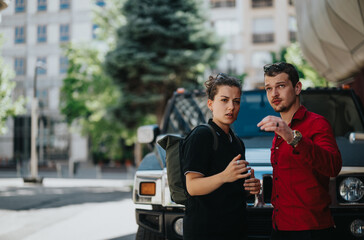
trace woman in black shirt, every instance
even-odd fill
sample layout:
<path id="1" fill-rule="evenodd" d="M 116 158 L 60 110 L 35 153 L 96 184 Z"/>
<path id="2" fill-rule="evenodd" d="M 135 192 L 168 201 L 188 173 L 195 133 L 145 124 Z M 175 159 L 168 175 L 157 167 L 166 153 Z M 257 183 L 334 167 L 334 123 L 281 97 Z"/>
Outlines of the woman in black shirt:
<path id="1" fill-rule="evenodd" d="M 207 105 L 212 112 L 213 118 L 208 121 L 218 135 L 218 147 L 216 152 L 213 148 L 213 133 L 207 127 L 196 127 L 186 139 L 183 145 L 183 169 L 186 179 L 186 186 L 189 193 L 184 220 L 184 239 L 190 240 L 217 239 L 239 240 L 245 239 L 246 229 L 245 213 L 246 203 L 246 191 L 256 195 L 260 190 L 260 180 L 254 178 L 254 170 L 250 168 L 245 160 L 245 148 L 243 142 L 235 136 L 230 127 L 237 117 L 240 109 L 241 85 L 238 79 L 221 73 L 216 77 L 210 77 L 205 83 L 208 100 Z"/>

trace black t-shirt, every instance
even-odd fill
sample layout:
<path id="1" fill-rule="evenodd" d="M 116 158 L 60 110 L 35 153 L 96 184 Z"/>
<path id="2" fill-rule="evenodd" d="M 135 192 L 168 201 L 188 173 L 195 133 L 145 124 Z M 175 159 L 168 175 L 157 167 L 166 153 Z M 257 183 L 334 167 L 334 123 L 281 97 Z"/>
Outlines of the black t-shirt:
<path id="1" fill-rule="evenodd" d="M 209 194 L 201 196 L 188 196 L 184 221 L 184 239 L 244 239 L 245 229 L 246 225 L 245 221 L 246 215 L 245 211 L 246 205 L 246 194 L 243 185 L 244 179 L 229 183 L 225 183 L 217 189 Z M 194 129 L 184 142 L 183 147 L 183 172 L 198 172 L 207 177 L 224 171 L 227 166 L 238 153 L 242 155 L 241 159 L 245 159 L 245 148 L 243 142 L 239 143 L 230 130 L 232 143 L 229 136 L 210 119 L 209 123 L 216 131 L 218 138 L 218 147 L 216 151 L 213 150 L 213 136 L 210 130 L 206 127 L 198 127 Z"/>

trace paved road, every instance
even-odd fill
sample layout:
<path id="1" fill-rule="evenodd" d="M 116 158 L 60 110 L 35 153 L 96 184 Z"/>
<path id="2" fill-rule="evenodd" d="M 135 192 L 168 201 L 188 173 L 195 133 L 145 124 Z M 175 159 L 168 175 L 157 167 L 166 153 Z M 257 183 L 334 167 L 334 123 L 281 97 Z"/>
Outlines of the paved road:
<path id="1" fill-rule="evenodd" d="M 135 235 L 137 228 L 135 221 L 135 208 L 131 198 L 131 193 L 132 179 L 75 179 L 53 178 L 45 178 L 42 185 L 30 184 L 24 184 L 22 178 L 0 178 L 0 239 L 9 239 L 13 240 L 22 239 L 26 240 L 59 239 L 88 239 L 93 240 L 109 239 L 128 240 L 135 239 Z"/>

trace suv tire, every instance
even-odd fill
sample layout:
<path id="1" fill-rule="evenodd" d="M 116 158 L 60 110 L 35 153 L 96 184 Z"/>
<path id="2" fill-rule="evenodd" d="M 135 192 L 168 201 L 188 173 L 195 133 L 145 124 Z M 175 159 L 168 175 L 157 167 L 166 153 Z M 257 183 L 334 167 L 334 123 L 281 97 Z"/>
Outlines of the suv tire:
<path id="1" fill-rule="evenodd" d="M 152 232 L 146 229 L 139 226 L 136 236 L 135 240 L 166 240 L 162 237 L 161 237 L 155 233 Z"/>

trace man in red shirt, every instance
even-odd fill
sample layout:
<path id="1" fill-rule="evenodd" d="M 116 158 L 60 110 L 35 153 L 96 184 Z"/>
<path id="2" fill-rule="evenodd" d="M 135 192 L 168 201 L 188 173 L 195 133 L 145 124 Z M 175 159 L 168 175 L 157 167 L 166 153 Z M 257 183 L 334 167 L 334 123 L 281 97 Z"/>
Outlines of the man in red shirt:
<path id="1" fill-rule="evenodd" d="M 274 116 L 266 116 L 258 125 L 262 130 L 275 132 L 271 150 L 271 162 L 273 169 L 272 203 L 274 207 L 272 219 L 273 227 L 271 239 L 292 239 L 296 240 L 303 239 L 329 239 L 333 232 L 334 223 L 329 208 L 331 201 L 329 193 L 329 179 L 338 175 L 342 166 L 342 160 L 330 124 L 324 117 L 309 111 L 300 104 L 300 94 L 302 87 L 297 71 L 293 65 L 283 62 L 264 66 L 265 87 L 268 100 L 275 111 L 280 113 L 281 118 Z"/>

